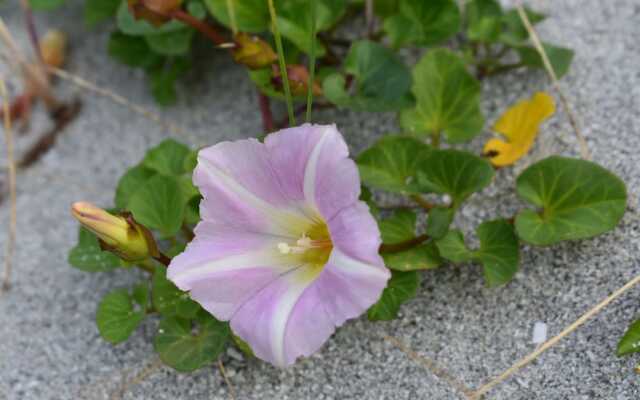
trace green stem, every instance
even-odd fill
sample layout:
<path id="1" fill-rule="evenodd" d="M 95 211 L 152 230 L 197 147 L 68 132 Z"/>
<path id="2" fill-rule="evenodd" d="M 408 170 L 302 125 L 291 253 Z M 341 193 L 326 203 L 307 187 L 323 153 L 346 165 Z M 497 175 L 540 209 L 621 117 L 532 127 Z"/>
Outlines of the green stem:
<path id="1" fill-rule="evenodd" d="M 440 146 L 440 132 L 436 132 L 431 135 L 431 143 L 432 147 L 437 148 L 441 147 Z"/>
<path id="2" fill-rule="evenodd" d="M 275 40 L 281 74 L 283 81 L 284 90 L 287 104 L 290 126 L 296 126 L 294 111 L 293 113 L 293 104 L 291 92 L 283 49 L 282 40 L 277 24 L 277 16 L 273 0 L 268 0 L 269 10 L 272 22 L 272 29 Z"/>
<path id="3" fill-rule="evenodd" d="M 412 248 L 417 246 L 428 240 L 430 236 L 423 234 L 402 242 L 391 244 L 382 244 L 379 248 L 379 252 L 384 254 L 395 253 L 401 252 Z"/>
<path id="4" fill-rule="evenodd" d="M 306 122 L 311 122 L 311 115 L 313 100 L 313 91 L 315 75 L 316 39 L 316 15 L 315 17 L 316 0 L 309 0 L 310 4 L 311 31 L 310 40 L 310 46 L 311 44 L 309 59 L 309 76 L 307 100 L 306 113 Z"/>

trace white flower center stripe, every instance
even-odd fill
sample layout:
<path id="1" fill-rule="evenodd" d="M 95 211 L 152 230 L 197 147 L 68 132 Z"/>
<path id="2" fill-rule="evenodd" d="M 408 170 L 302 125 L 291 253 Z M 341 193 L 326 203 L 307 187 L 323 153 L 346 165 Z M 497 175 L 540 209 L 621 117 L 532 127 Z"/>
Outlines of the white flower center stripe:
<path id="1" fill-rule="evenodd" d="M 334 247 L 331 254 L 328 264 L 337 269 L 347 274 L 361 276 L 367 275 L 373 278 L 388 279 L 390 273 L 386 267 L 381 267 L 369 264 L 355 259 L 341 252 L 338 248 Z"/>
<path id="2" fill-rule="evenodd" d="M 204 169 L 214 182 L 219 182 L 219 186 L 223 187 L 237 196 L 244 202 L 260 212 L 274 222 L 280 229 L 279 233 L 285 236 L 291 236 L 292 232 L 302 232 L 308 229 L 309 222 L 301 215 L 295 212 L 281 210 L 257 196 L 239 183 L 232 177 L 209 161 L 203 158 L 199 158 L 198 162 Z"/>
<path id="3" fill-rule="evenodd" d="M 280 297 L 271 322 L 271 345 L 276 365 L 287 366 L 285 350 L 285 337 L 287 325 L 296 304 L 308 286 L 318 277 L 314 274 L 309 274 L 306 270 L 308 266 L 304 266 L 283 276 L 281 279 L 285 280 L 288 288 Z"/>
<path id="4" fill-rule="evenodd" d="M 324 144 L 326 140 L 330 135 L 329 133 L 330 129 L 326 128 L 321 132 L 321 137 L 313 149 L 305 167 L 303 188 L 305 200 L 316 207 L 315 191 L 317 171 L 319 158 Z"/>
<path id="5" fill-rule="evenodd" d="M 221 273 L 261 267 L 277 270 L 279 272 L 287 271 L 288 268 L 295 268 L 295 265 L 288 265 L 285 263 L 286 259 L 275 250 L 275 245 L 270 245 L 268 248 L 227 257 L 217 260 L 203 263 L 197 266 L 192 266 L 186 270 L 174 274 L 169 278 L 180 287 L 189 286 L 192 281 L 196 281 L 216 273 Z"/>

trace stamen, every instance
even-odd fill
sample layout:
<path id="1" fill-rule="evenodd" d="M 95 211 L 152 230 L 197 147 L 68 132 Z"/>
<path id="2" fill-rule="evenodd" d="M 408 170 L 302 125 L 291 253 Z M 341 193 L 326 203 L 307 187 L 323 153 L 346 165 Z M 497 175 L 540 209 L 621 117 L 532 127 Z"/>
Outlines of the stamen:
<path id="1" fill-rule="evenodd" d="M 291 252 L 291 248 L 290 247 L 287 243 L 281 242 L 277 244 L 278 250 L 283 254 L 288 254 Z"/>

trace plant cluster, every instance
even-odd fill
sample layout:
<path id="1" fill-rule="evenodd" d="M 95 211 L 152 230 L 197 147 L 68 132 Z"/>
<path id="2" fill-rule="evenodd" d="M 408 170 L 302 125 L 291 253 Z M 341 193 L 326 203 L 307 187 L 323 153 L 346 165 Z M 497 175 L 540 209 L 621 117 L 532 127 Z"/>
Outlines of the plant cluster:
<path id="1" fill-rule="evenodd" d="M 420 283 L 420 272 L 451 263 L 480 264 L 488 286 L 504 285 L 518 272 L 521 245 L 544 246 L 596 236 L 614 228 L 625 213 L 627 195 L 624 183 L 609 171 L 590 161 L 557 156 L 548 157 L 529 166 L 516 178 L 515 191 L 528 205 L 515 215 L 484 221 L 475 231 L 480 246 L 472 249 L 452 222 L 469 197 L 493 183 L 496 168 L 512 165 L 532 147 L 540 124 L 556 109 L 550 96 L 541 92 L 507 110 L 493 128 L 506 139 L 489 139 L 481 155 L 457 148 L 482 132 L 486 122 L 480 108 L 481 88 L 478 78 L 522 67 L 540 68 L 544 65 L 538 52 L 529 44 L 527 31 L 516 10 L 503 10 L 495 0 L 471 0 L 461 10 L 455 1 L 377 0 L 373 9 L 381 23 L 381 30 L 367 29 L 366 38 L 350 41 L 336 36 L 345 20 L 362 14 L 364 2 L 341 0 L 275 0 L 275 11 L 264 0 L 196 0 L 169 2 L 162 0 L 88 0 L 85 17 L 90 25 L 114 17 L 118 29 L 110 37 L 108 51 L 116 60 L 147 71 L 155 98 L 163 105 L 175 101 L 174 82 L 188 69 L 189 56 L 196 31 L 231 53 L 235 61 L 248 67 L 249 76 L 265 97 L 300 100 L 309 95 L 335 107 L 363 111 L 398 111 L 399 134 L 386 135 L 356 158 L 363 187 L 362 196 L 377 219 L 383 242 L 379 250 L 392 276 L 378 301 L 368 311 L 369 320 L 389 320 L 395 318 L 401 305 L 415 296 Z M 78 244 L 70 251 L 69 264 L 84 271 L 97 272 L 137 266 L 148 272 L 148 279 L 131 289 L 118 289 L 105 296 L 97 310 L 98 331 L 113 344 L 125 341 L 148 314 L 161 315 L 154 345 L 164 363 L 180 371 L 190 371 L 211 363 L 230 342 L 250 353 L 252 349 L 231 331 L 228 324 L 217 320 L 167 279 L 165 267 L 193 238 L 193 227 L 200 221 L 199 206 L 202 196 L 190 179 L 197 164 L 197 152 L 171 139 L 149 150 L 143 160 L 124 174 L 117 187 L 111 218 L 83 204 L 74 205 L 74 214 L 89 230 L 81 227 Z M 380 213 L 370 190 L 384 191 L 407 197 L 426 213 L 426 228 L 421 227 L 415 207 Z M 545 43 L 544 48 L 558 77 L 567 71 L 573 55 L 572 50 Z M 402 47 L 427 47 L 426 52 L 411 69 L 397 53 Z M 631 339 L 624 338 L 624 353 L 638 348 L 640 325 L 636 323 Z M 107 235 L 95 224 L 97 214 L 115 234 Z M 527 9 L 528 19 L 535 24 L 545 16 Z M 444 195 L 433 205 L 423 197 L 431 194 Z M 32 5 L 50 5 L 60 0 L 32 0 Z M 291 125 L 296 111 L 288 101 Z"/>

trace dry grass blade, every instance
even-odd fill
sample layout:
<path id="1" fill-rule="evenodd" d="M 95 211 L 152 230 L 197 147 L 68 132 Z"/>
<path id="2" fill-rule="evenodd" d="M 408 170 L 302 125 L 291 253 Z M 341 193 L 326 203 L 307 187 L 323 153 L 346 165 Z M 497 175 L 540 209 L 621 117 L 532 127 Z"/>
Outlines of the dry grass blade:
<path id="1" fill-rule="evenodd" d="M 454 377 L 445 370 L 437 365 L 434 361 L 418 354 L 410 349 L 403 343 L 399 340 L 393 337 L 384 334 L 384 339 L 397 347 L 410 358 L 423 366 L 438 378 L 444 381 L 452 388 L 456 390 L 465 396 L 468 397 L 472 395 L 473 391 L 465 385 L 461 381 Z"/>
<path id="2" fill-rule="evenodd" d="M 228 377 L 223 363 L 221 359 L 219 359 L 218 362 L 218 366 L 221 374 L 228 388 L 229 392 L 229 396 L 231 400 L 235 400 L 236 399 L 235 390 Z"/>
<path id="3" fill-rule="evenodd" d="M 163 120 L 159 115 L 141 106 L 131 102 L 122 96 L 111 91 L 100 87 L 80 77 L 58 68 L 48 67 L 49 71 L 57 77 L 70 82 L 84 89 L 108 98 L 117 103 L 135 112 L 156 123 L 166 129 L 180 135 L 188 135 L 186 130 L 168 121 Z"/>
<path id="4" fill-rule="evenodd" d="M 545 68 L 559 97 L 561 102 L 580 145 L 580 149 L 581 157 L 588 160 L 592 158 L 585 139 L 579 128 L 577 120 L 561 87 L 554 69 L 553 68 L 541 42 L 522 5 L 520 3 L 517 7 L 518 14 L 528 32 L 530 38 L 536 50 L 542 59 Z"/>
<path id="5" fill-rule="evenodd" d="M 4 79 L 0 77 L 0 94 L 2 97 L 2 104 L 4 112 L 4 126 L 5 138 L 7 149 L 7 155 L 9 182 L 10 212 L 10 220 L 8 226 L 8 238 L 6 246 L 5 261 L 5 267 L 0 291 L 6 291 L 9 289 L 12 269 L 12 264 L 15 247 L 17 211 L 16 208 L 16 167 L 14 157 L 13 137 L 11 123 L 11 119 L 9 111 L 9 100 Z"/>
<path id="6" fill-rule="evenodd" d="M 570 334 L 582 325 L 588 320 L 597 314 L 609 304 L 628 290 L 640 283 L 640 274 L 615 291 L 609 296 L 585 313 L 570 325 L 565 328 L 561 333 L 545 342 L 533 352 L 523 358 L 517 362 L 498 376 L 478 389 L 469 396 L 469 400 L 478 400 L 484 394 L 488 392 L 494 387 L 504 381 L 519 370 L 534 360 L 544 352 L 556 344 L 566 336 Z"/>

